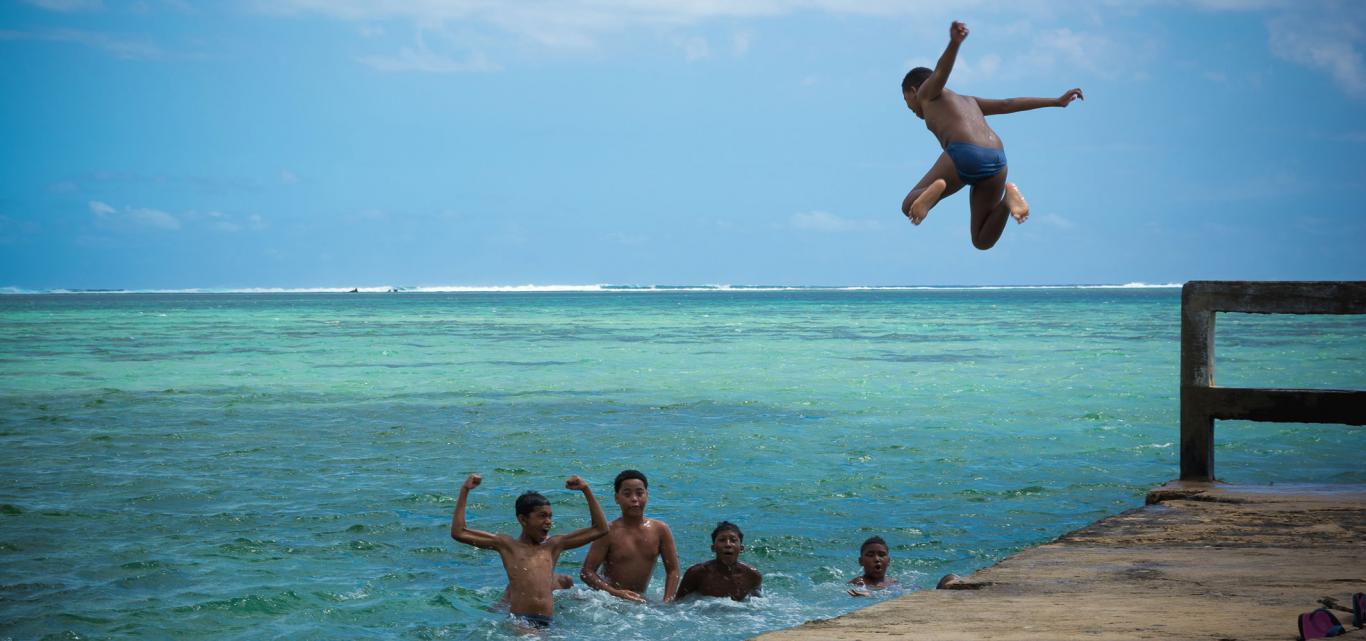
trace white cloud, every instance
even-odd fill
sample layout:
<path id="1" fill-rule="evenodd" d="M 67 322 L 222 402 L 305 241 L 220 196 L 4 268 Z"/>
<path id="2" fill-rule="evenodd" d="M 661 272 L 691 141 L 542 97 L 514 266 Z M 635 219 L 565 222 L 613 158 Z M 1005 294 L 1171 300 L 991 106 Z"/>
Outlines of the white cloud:
<path id="1" fill-rule="evenodd" d="M 1366 12 L 1326 12 L 1309 19 L 1299 15 L 1279 17 L 1268 22 L 1271 50 L 1274 55 L 1291 62 L 1328 73 L 1343 92 L 1357 98 L 1366 98 L 1366 64 L 1363 60 L 1362 48 L 1366 37 Z"/>
<path id="2" fill-rule="evenodd" d="M 163 211 L 149 208 L 138 208 L 127 211 L 127 219 L 135 224 L 147 227 L 166 230 L 180 230 L 181 222 L 173 215 Z"/>
<path id="3" fill-rule="evenodd" d="M 351 223 L 388 222 L 391 218 L 388 212 L 379 209 L 369 208 L 356 211 L 346 215 L 347 221 Z"/>
<path id="4" fill-rule="evenodd" d="M 90 201 L 89 204 L 90 211 L 98 217 L 105 217 L 116 212 L 116 209 L 106 203 L 98 201 Z"/>
<path id="5" fill-rule="evenodd" d="M 103 8 L 102 0 L 24 0 L 25 3 L 47 10 L 68 13 L 81 11 L 98 10 Z"/>
<path id="6" fill-rule="evenodd" d="M 185 229 L 206 229 L 211 231 L 233 233 L 245 230 L 259 231 L 268 228 L 266 220 L 258 214 L 252 214 L 244 218 L 216 210 L 207 212 L 189 211 L 176 214 L 153 208 L 139 207 L 117 208 L 101 201 L 89 201 L 88 206 L 98 227 L 111 231 L 127 231 L 143 229 L 174 231 Z"/>
<path id="7" fill-rule="evenodd" d="M 1080 32 L 1065 27 L 1039 33 L 1030 52 L 1025 55 L 1035 66 L 1045 69 L 1051 69 L 1063 65 L 1095 72 L 1102 72 L 1107 66 L 1106 61 L 1114 58 L 1115 47 L 1107 38 L 1092 33 Z"/>
<path id="8" fill-rule="evenodd" d="M 280 182 L 285 185 L 291 185 L 300 183 L 301 179 L 293 172 L 288 170 L 281 170 L 280 175 Z"/>
<path id="9" fill-rule="evenodd" d="M 1076 224 L 1069 219 L 1057 214 L 1051 213 L 1031 216 L 1029 222 L 1036 222 L 1066 230 L 1070 230 L 1076 228 Z"/>
<path id="10" fill-rule="evenodd" d="M 490 61 L 482 52 L 474 52 L 465 59 L 458 59 L 422 48 L 403 47 L 397 55 L 358 56 L 357 61 L 377 70 L 387 72 L 416 72 L 439 73 L 481 72 L 499 71 L 502 67 Z"/>
<path id="11" fill-rule="evenodd" d="M 122 39 L 100 33 L 76 30 L 64 29 L 58 30 L 32 32 L 11 30 L 0 30 L 0 40 L 29 40 L 78 44 L 101 50 L 117 58 L 131 60 L 149 60 L 161 58 L 164 53 L 156 45 L 144 42 Z"/>
<path id="12" fill-rule="evenodd" d="M 683 49 L 686 60 L 693 61 L 705 59 L 710 57 L 710 48 L 707 39 L 696 36 L 683 39 L 678 45 Z"/>
<path id="13" fill-rule="evenodd" d="M 732 35 L 732 51 L 736 57 L 741 57 L 746 55 L 751 48 L 753 43 L 753 37 L 751 33 L 747 31 L 741 31 Z"/>
<path id="14" fill-rule="evenodd" d="M 791 215 L 789 219 L 789 224 L 792 228 L 807 231 L 825 232 L 830 233 L 879 230 L 882 226 L 878 221 L 865 219 L 852 219 L 844 218 L 822 211 L 814 211 Z"/>
<path id="15" fill-rule="evenodd" d="M 612 232 L 603 237 L 605 240 L 624 245 L 639 245 L 648 241 L 648 237 L 643 235 L 635 234 L 629 234 L 621 232 Z"/>

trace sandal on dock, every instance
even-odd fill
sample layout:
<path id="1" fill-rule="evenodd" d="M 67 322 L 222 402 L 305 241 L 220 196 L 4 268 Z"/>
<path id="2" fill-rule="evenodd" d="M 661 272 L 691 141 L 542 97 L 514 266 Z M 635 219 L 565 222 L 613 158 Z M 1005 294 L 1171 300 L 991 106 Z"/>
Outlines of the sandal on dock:
<path id="1" fill-rule="evenodd" d="M 1301 641 L 1337 636 L 1344 633 L 1344 628 L 1337 618 L 1327 608 L 1320 608 L 1313 611 L 1299 615 L 1298 623 Z"/>

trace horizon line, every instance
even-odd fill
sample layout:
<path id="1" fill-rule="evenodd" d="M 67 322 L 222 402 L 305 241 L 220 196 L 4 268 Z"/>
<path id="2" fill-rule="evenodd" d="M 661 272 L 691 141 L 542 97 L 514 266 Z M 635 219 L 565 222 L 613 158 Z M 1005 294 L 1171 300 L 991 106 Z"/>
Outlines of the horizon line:
<path id="1" fill-rule="evenodd" d="M 261 294 L 410 293 L 647 293 L 702 292 L 827 291 L 891 291 L 970 290 L 1061 289 L 1171 289 L 1183 287 L 1183 283 L 1160 283 L 1131 282 L 1127 283 L 1086 283 L 1007 285 L 852 285 L 696 284 L 674 285 L 643 284 L 472 285 L 312 287 L 168 288 L 65 288 L 31 289 L 9 286 L 0 288 L 0 295 L 141 294 Z"/>

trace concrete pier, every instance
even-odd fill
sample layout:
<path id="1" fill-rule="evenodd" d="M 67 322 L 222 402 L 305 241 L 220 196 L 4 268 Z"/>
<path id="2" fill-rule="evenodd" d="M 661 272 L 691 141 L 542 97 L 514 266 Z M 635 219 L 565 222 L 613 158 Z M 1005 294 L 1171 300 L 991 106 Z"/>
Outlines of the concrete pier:
<path id="1" fill-rule="evenodd" d="M 1350 609 L 1350 594 L 1366 590 L 1366 486 L 1323 486 L 1301 485 L 1240 486 L 1205 483 L 1173 482 L 1149 492 L 1147 506 L 1114 516 L 1015 555 L 962 579 L 957 589 L 927 590 L 892 599 L 843 616 L 759 636 L 755 641 L 977 640 L 1144 639 L 1288 641 L 1297 637 L 1296 616 L 1321 606 L 1320 598 L 1331 597 Z M 1351 612 L 1336 612 L 1351 632 L 1340 638 L 1366 640 L 1366 631 L 1351 628 Z"/>

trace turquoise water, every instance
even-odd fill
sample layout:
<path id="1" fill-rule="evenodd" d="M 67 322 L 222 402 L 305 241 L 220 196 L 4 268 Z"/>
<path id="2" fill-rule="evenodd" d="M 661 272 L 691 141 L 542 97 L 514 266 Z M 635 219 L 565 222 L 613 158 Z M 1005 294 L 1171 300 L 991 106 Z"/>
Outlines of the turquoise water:
<path id="1" fill-rule="evenodd" d="M 747 560 L 765 573 L 766 596 L 743 604 L 709 600 L 672 606 L 627 604 L 578 587 L 560 594 L 554 639 L 718 640 L 743 638 L 869 604 L 843 595 L 862 539 L 878 533 L 892 544 L 892 574 L 913 589 L 930 586 L 945 572 L 967 573 L 1104 516 L 1141 505 L 1144 491 L 1176 475 L 1179 291 L 1174 289 L 1061 289 L 1027 290 L 839 290 L 565 293 L 0 295 L 0 639 L 517 639 L 493 605 L 505 582 L 497 555 L 451 542 L 447 528 L 460 482 L 469 471 L 486 475 L 470 505 L 473 528 L 516 533 L 512 501 L 523 489 L 541 489 L 555 502 L 558 532 L 588 524 L 582 497 L 562 488 L 570 473 L 588 478 L 612 518 L 611 479 L 621 468 L 640 468 L 651 477 L 651 514 L 672 524 L 684 565 L 709 559 L 707 532 L 723 517 L 744 527 Z M 1218 381 L 1230 385 L 1366 388 L 1366 318 L 1219 316 Z M 1366 431 L 1351 427 L 1220 422 L 1215 471 L 1225 480 L 1366 482 L 1360 459 Z M 576 575 L 583 549 L 564 555 L 561 570 Z"/>

